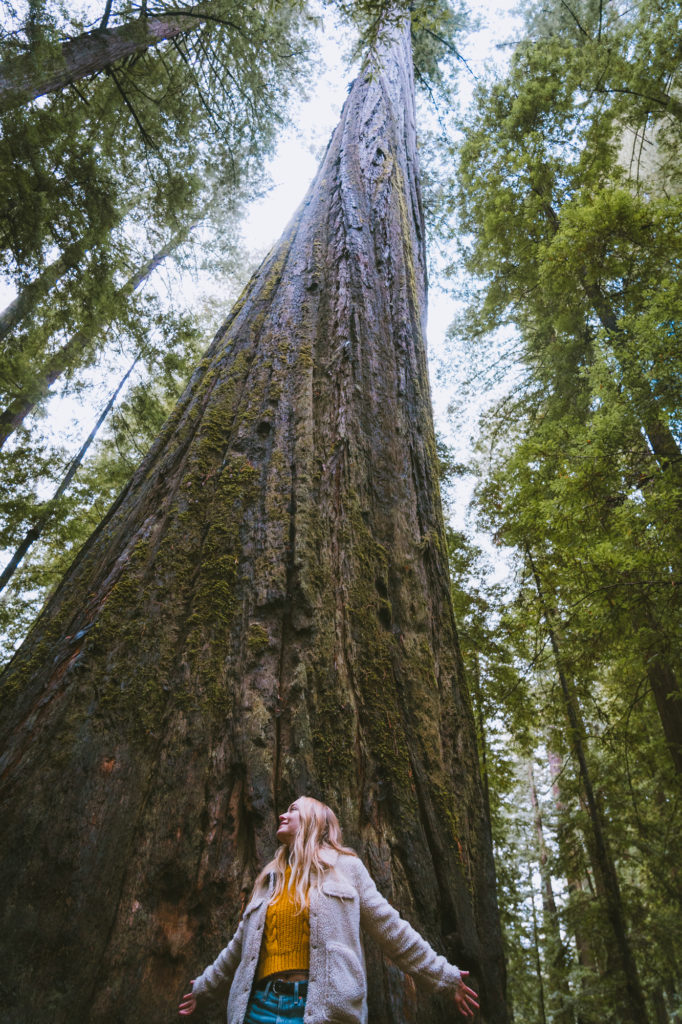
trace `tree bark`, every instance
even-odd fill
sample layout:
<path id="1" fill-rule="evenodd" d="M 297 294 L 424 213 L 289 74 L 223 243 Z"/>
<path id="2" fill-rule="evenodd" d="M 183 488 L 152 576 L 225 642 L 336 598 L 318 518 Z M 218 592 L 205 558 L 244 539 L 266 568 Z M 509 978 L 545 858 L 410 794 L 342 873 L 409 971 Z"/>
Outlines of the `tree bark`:
<path id="1" fill-rule="evenodd" d="M 480 661 L 478 652 L 473 653 L 473 678 L 470 672 L 470 681 L 473 700 L 472 704 L 478 739 L 484 802 L 488 821 L 491 822 L 491 810 L 488 765 L 487 743 L 481 691 L 480 668 Z"/>
<path id="2" fill-rule="evenodd" d="M 95 74 L 128 57 L 141 53 L 162 42 L 199 27 L 206 18 L 198 13 L 198 8 L 205 11 L 205 5 L 196 5 L 186 15 L 140 18 L 112 29 L 98 28 L 65 41 L 48 58 L 41 52 L 39 60 L 31 52 L 9 59 L 0 65 L 0 114 L 24 105 L 40 96 L 59 91 L 88 76 Z"/>
<path id="3" fill-rule="evenodd" d="M 4 340 L 8 335 L 28 317 L 38 304 L 64 274 L 82 258 L 84 250 L 79 242 L 70 247 L 56 259 L 41 271 L 39 275 L 22 289 L 13 301 L 8 304 L 0 314 L 0 342 Z"/>
<path id="4" fill-rule="evenodd" d="M 237 303 L 144 462 L 78 558 L 5 673 L 0 786 L 4 968 L 13 985 L 3 998 L 0 1020 L 39 1019 L 48 1005 L 50 1021 L 133 1022 L 170 1017 L 190 978 L 215 956 L 236 923 L 242 896 L 273 849 L 277 813 L 304 791 L 330 802 L 384 892 L 450 959 L 471 970 L 486 1024 L 506 1024 L 504 977 L 491 846 L 475 746 L 475 731 L 452 612 L 424 344 L 426 282 L 423 219 L 418 178 L 409 25 L 354 83 L 320 170 L 298 212 Z M 417 995 L 396 968 L 367 946 L 372 1024 L 452 1021 L 453 1004 Z"/>
<path id="5" fill-rule="evenodd" d="M 622 1021 L 632 1024 L 648 1024 L 648 1015 L 636 965 L 631 949 L 623 910 L 619 884 L 613 857 L 603 824 L 603 816 L 595 794 L 585 752 L 584 729 L 568 676 L 565 672 L 551 612 L 545 598 L 541 580 L 531 551 L 527 547 L 525 552 L 533 577 L 555 662 L 568 722 L 570 744 L 577 762 L 590 820 L 591 831 L 589 843 L 595 876 L 604 904 L 613 939 L 608 948 L 621 979 L 619 987 L 624 997 L 620 1009 Z"/>
<path id="6" fill-rule="evenodd" d="M 576 846 L 575 839 L 568 836 L 566 825 L 562 825 L 560 820 L 557 837 L 561 858 L 566 870 L 566 884 L 569 892 L 574 894 L 584 892 L 587 887 L 584 876 L 577 864 Z M 593 973 L 599 973 L 599 965 L 591 938 L 579 921 L 573 931 L 579 963 L 582 967 Z M 560 818 L 564 816 L 565 806 L 561 799 L 559 784 L 559 777 L 563 767 L 561 756 L 548 747 L 548 761 L 552 782 L 552 789 L 555 808 Z"/>
<path id="7" fill-rule="evenodd" d="M 108 318 L 95 314 L 90 319 L 87 330 L 76 331 L 68 341 L 50 357 L 31 382 L 31 386 L 12 401 L 0 414 L 0 450 L 14 432 L 19 428 L 40 402 L 48 396 L 50 389 L 57 379 L 70 368 L 77 364 L 79 358 L 92 347 L 94 338 L 105 326 Z M 155 269 L 183 243 L 200 221 L 196 220 L 179 231 L 117 290 L 114 301 L 122 307 L 131 295 L 148 279 Z"/>
<path id="8" fill-rule="evenodd" d="M 572 997 L 568 980 L 567 967 L 570 962 L 570 957 L 561 937 L 559 917 L 553 890 L 548 851 L 545 840 L 541 808 L 538 800 L 532 762 L 528 762 L 529 790 L 537 842 L 539 867 L 542 884 L 543 918 L 546 943 L 546 957 L 549 986 L 549 1007 L 552 1021 L 556 1024 L 573 1024 Z"/>
<path id="9" fill-rule="evenodd" d="M 544 982 L 542 968 L 541 949 L 541 943 L 537 919 L 537 912 L 535 904 L 535 893 L 533 875 L 533 865 L 528 864 L 528 877 L 532 919 L 533 933 L 533 949 L 536 977 L 537 981 L 538 1019 L 539 1024 L 547 1024 L 545 1003 Z"/>

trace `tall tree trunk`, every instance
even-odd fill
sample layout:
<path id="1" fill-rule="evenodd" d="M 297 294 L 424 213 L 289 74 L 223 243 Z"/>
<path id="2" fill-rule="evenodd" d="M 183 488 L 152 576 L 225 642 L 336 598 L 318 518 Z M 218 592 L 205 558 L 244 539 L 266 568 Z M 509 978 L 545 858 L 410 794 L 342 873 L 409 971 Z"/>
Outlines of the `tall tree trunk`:
<path id="1" fill-rule="evenodd" d="M 13 330 L 31 317 L 39 305 L 49 294 L 52 289 L 69 270 L 76 267 L 83 267 L 88 251 L 101 245 L 102 239 L 99 233 L 89 233 L 69 245 L 31 281 L 26 284 L 0 314 L 0 342 L 9 336 Z M 125 217 L 136 204 L 125 202 L 116 209 L 108 225 L 109 231 L 122 222 Z M 8 347 L 13 352 L 17 352 L 17 346 L 14 342 Z M 86 272 L 91 272 L 89 267 Z"/>
<path id="2" fill-rule="evenodd" d="M 485 729 L 480 672 L 480 661 L 478 652 L 474 652 L 472 657 L 473 665 L 473 677 L 469 676 L 473 700 L 474 719 L 476 727 L 481 766 L 481 771 L 484 799 L 488 820 L 491 821 L 490 789 L 489 785 L 487 739 Z"/>
<path id="3" fill-rule="evenodd" d="M 642 601 L 643 607 L 636 609 L 632 616 L 634 628 L 641 629 L 643 619 L 647 630 L 652 639 L 645 654 L 647 676 L 662 725 L 667 747 L 677 773 L 682 775 L 682 694 L 669 645 L 664 642 L 665 631 L 659 627 L 651 607 Z"/>
<path id="4" fill-rule="evenodd" d="M 8 304 L 0 314 L 0 341 L 2 341 L 29 316 L 41 300 L 45 298 L 51 289 L 69 268 L 80 262 L 84 252 L 84 246 L 79 242 L 71 246 L 51 263 L 43 269 L 39 275 L 22 288 L 14 300 Z"/>
<path id="5" fill-rule="evenodd" d="M 677 773 L 682 775 L 682 694 L 672 667 L 661 656 L 659 652 L 654 652 L 646 667 L 647 675 L 664 730 L 667 746 Z"/>
<path id="6" fill-rule="evenodd" d="M 114 28 L 98 28 L 65 41 L 48 57 L 41 48 L 38 58 L 31 52 L 12 58 L 0 64 L 0 114 L 23 105 L 40 96 L 59 91 L 87 76 L 98 73 L 118 62 L 198 27 L 206 20 L 206 4 L 189 8 L 178 16 L 141 17 Z"/>
<path id="7" fill-rule="evenodd" d="M 635 401 L 636 408 L 653 453 L 661 469 L 672 473 L 678 483 L 682 482 L 682 453 L 673 433 L 662 412 L 658 407 L 654 397 L 649 392 L 646 403 Z M 614 338 L 614 348 L 617 352 L 617 341 L 624 336 L 616 314 L 608 298 L 597 284 L 581 282 L 585 292 L 601 325 Z"/>
<path id="8" fill-rule="evenodd" d="M 670 1020 L 665 1003 L 665 1000 L 662 987 L 658 986 L 652 993 L 652 1000 L 655 1016 L 655 1024 L 670 1024 Z"/>
<path id="9" fill-rule="evenodd" d="M 46 398 L 51 387 L 58 378 L 84 358 L 86 353 L 92 350 L 94 339 L 110 319 L 100 311 L 91 316 L 86 330 L 76 331 L 68 341 L 52 355 L 36 374 L 28 388 L 8 405 L 0 414 L 0 449 L 7 440 L 22 424 L 39 403 Z M 200 221 L 196 220 L 174 234 L 171 240 L 156 253 L 125 282 L 115 293 L 114 302 L 122 307 L 128 299 L 151 275 L 155 269 L 183 243 Z"/>
<path id="10" fill-rule="evenodd" d="M 682 539 L 682 452 L 665 414 L 652 394 L 650 383 L 642 378 L 631 392 L 640 427 L 660 470 L 675 487 L 673 506 L 667 527 L 677 544 L 675 550 L 669 549 L 668 556 L 675 572 L 679 572 L 679 544 Z M 676 771 L 682 772 L 682 692 L 677 675 L 675 659 L 659 646 L 651 651 L 646 670 L 661 722 L 663 731 Z M 618 352 L 618 343 L 625 338 L 617 316 L 608 296 L 597 283 L 581 280 L 580 285 L 600 324 L 612 338 L 614 351 Z M 556 211 L 548 201 L 543 208 L 553 233 L 558 232 L 560 220 Z M 636 630 L 641 627 L 637 612 L 633 617 Z M 643 401 L 636 397 L 639 390 L 647 392 Z"/>
<path id="11" fill-rule="evenodd" d="M 567 870 L 566 883 L 569 893 L 575 893 L 584 892 L 587 887 L 584 877 L 577 871 L 570 867 L 576 863 L 576 856 L 574 850 L 575 844 L 567 838 L 566 828 L 561 826 L 561 819 L 557 833 L 557 838 L 561 859 Z M 574 935 L 579 964 L 584 968 L 595 973 L 599 972 L 599 966 L 593 944 L 590 937 L 580 922 L 574 931 Z M 564 816 L 565 806 L 561 799 L 559 784 L 559 779 L 563 766 L 561 755 L 557 754 L 555 750 L 548 748 L 548 761 L 552 783 L 552 788 L 554 804 L 560 819 Z"/>
<path id="12" fill-rule="evenodd" d="M 528 762 L 529 789 L 537 842 L 539 867 L 542 884 L 543 918 L 546 943 L 546 957 L 549 986 L 549 1007 L 552 1021 L 556 1024 L 573 1024 L 574 1019 L 571 1004 L 572 999 L 567 972 L 570 957 L 561 937 L 559 917 L 553 890 L 548 851 L 545 840 L 541 808 L 538 800 L 532 763 Z"/>
<path id="13" fill-rule="evenodd" d="M 533 865 L 528 864 L 528 880 L 530 897 L 533 932 L 533 954 L 537 984 L 538 1014 L 538 1024 L 547 1024 L 545 1001 L 544 982 L 542 969 L 541 948 L 541 940 L 538 926 L 533 875 Z"/>
<path id="14" fill-rule="evenodd" d="M 493 863 L 475 746 L 475 731 L 453 619 L 424 347 L 425 295 L 424 229 L 418 179 L 409 25 L 355 81 L 320 170 L 300 209 L 235 306 L 140 469 L 79 556 L 3 677 L 1 815 L 2 963 L 13 983 L 0 1008 L 0 1020 L 39 1019 L 49 1005 L 50 1021 L 139 1022 L 174 1016 L 175 999 L 235 927 L 242 894 L 273 849 L 277 813 L 299 792 L 316 794 L 337 807 L 346 831 L 390 899 L 481 987 L 484 1022 L 507 1022 Z M 453 1005 L 415 994 L 396 969 L 368 946 L 372 1022 L 452 1021 Z"/>
<path id="15" fill-rule="evenodd" d="M 589 883 L 578 863 L 581 858 L 577 853 L 575 835 L 569 836 L 567 823 L 561 821 L 565 816 L 565 806 L 561 798 L 559 782 L 563 764 L 561 756 L 550 746 L 548 750 L 548 761 L 552 783 L 553 802 L 559 818 L 557 837 L 560 856 L 566 871 L 566 885 L 570 894 L 574 897 L 590 888 Z M 598 977 L 601 973 L 591 932 L 586 928 L 582 913 L 573 914 L 573 930 L 578 962 L 583 969 L 580 981 L 580 997 L 577 1001 L 576 1014 L 577 1024 L 597 1024 L 602 1018 L 602 1011 L 594 1012 L 590 1006 L 590 991 L 593 987 L 590 975 Z"/>
<path id="16" fill-rule="evenodd" d="M 112 409 L 119 395 L 139 361 L 137 356 L 124 375 L 98 418 L 96 423 L 76 455 L 68 465 L 67 469 L 51 498 L 36 510 L 35 521 L 23 538 L 6 567 L 0 575 L 0 592 L 6 587 L 27 553 L 36 541 L 40 539 L 50 518 L 53 514 L 55 503 L 65 494 L 94 441 L 99 431 Z"/>
<path id="17" fill-rule="evenodd" d="M 568 722 L 570 743 L 577 761 L 591 826 L 590 845 L 596 882 L 603 899 L 613 940 L 608 947 L 620 977 L 619 989 L 623 995 L 620 1011 L 622 1021 L 631 1024 L 648 1024 L 648 1016 L 635 961 L 630 946 L 615 865 L 604 827 L 602 813 L 597 801 L 587 763 L 584 740 L 584 729 L 568 676 L 564 668 L 551 610 L 546 601 L 542 584 L 531 550 L 527 547 L 525 552 L 533 577 L 555 662 Z"/>
<path id="18" fill-rule="evenodd" d="M 678 483 L 682 480 L 682 453 L 675 437 L 665 417 L 659 409 L 653 396 L 649 395 L 645 404 L 634 399 L 634 405 L 654 456 L 662 470 L 671 472 Z M 614 352 L 618 350 L 618 343 L 624 336 L 618 321 L 618 317 L 607 295 L 596 283 L 580 278 L 579 283 L 598 320 L 614 341 Z M 560 217 L 549 201 L 543 207 L 548 222 L 554 235 L 559 231 Z"/>

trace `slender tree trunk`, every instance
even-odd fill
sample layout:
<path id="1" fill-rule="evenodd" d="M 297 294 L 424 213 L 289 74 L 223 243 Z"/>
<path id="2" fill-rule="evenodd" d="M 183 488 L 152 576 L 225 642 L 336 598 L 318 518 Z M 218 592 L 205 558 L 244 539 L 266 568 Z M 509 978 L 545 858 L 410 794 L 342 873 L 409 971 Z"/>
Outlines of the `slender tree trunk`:
<path id="1" fill-rule="evenodd" d="M 95 425 L 78 452 L 68 465 L 67 470 L 50 500 L 36 510 L 35 522 L 25 535 L 8 564 L 0 575 L 0 592 L 7 586 L 25 556 L 36 541 L 40 539 L 53 512 L 54 505 L 66 492 L 98 433 L 113 407 L 122 389 L 139 361 L 138 356 L 126 372 L 99 417 Z"/>
<path id="2" fill-rule="evenodd" d="M 643 408 L 641 403 L 636 402 L 637 412 L 653 453 L 661 469 L 672 472 L 677 481 L 682 481 L 682 453 L 673 433 L 653 401 L 649 400 Z M 622 335 L 617 316 L 607 296 L 597 284 L 581 279 L 579 283 L 596 316 L 604 329 L 617 341 Z M 559 230 L 560 219 L 555 209 L 548 201 L 544 206 L 546 216 L 554 234 Z"/>
<path id="3" fill-rule="evenodd" d="M 645 618 L 647 631 L 651 634 L 652 641 L 645 652 L 647 676 L 662 725 L 667 746 L 676 771 L 682 775 L 682 694 L 672 660 L 661 641 L 663 631 L 658 628 L 652 610 L 647 608 L 638 610 L 633 616 L 635 630 L 642 627 L 641 616 Z"/>
<path id="4" fill-rule="evenodd" d="M 648 1024 L 648 1016 L 635 961 L 631 950 L 623 911 L 619 884 L 612 855 L 603 824 L 602 814 L 594 792 L 584 747 L 584 730 L 568 677 L 564 669 L 551 612 L 547 604 L 539 575 L 530 549 L 526 548 L 526 555 L 533 577 L 554 657 L 568 721 L 570 742 L 577 762 L 590 820 L 594 870 L 599 890 L 602 895 L 614 941 L 608 948 L 613 951 L 624 997 L 620 1010 L 622 1020 L 636 1024 Z"/>
<path id="5" fill-rule="evenodd" d="M 575 845 L 567 839 L 566 830 L 560 823 L 557 834 L 561 859 L 567 870 L 566 883 L 570 893 L 582 893 L 586 887 L 584 876 L 570 867 L 576 863 L 576 856 L 573 849 Z M 596 973 L 600 970 L 593 944 L 582 925 L 575 928 L 574 935 L 579 962 L 581 967 Z M 548 749 L 548 760 L 552 782 L 552 787 L 554 802 L 559 818 L 564 817 L 565 807 L 561 799 L 559 784 L 559 777 L 563 767 L 561 756 L 552 749 Z"/>
<path id="6" fill-rule="evenodd" d="M 537 982 L 538 1016 L 539 1024 L 547 1024 L 543 972 L 542 973 L 541 944 L 535 902 L 535 893 L 533 879 L 533 866 L 528 864 L 528 879 L 530 896 L 533 931 L 533 948 L 536 978 Z"/>
<path id="7" fill-rule="evenodd" d="M 682 451 L 664 414 L 650 393 L 644 402 L 632 397 L 641 429 L 660 470 L 672 481 L 675 491 L 674 508 L 667 526 L 678 545 L 682 537 Z M 652 652 L 647 662 L 647 673 L 668 747 L 677 772 L 682 772 L 682 693 L 677 676 L 675 661 L 658 648 Z M 605 293 L 594 282 L 580 281 L 583 291 L 602 327 L 612 336 L 615 350 L 622 334 L 617 315 Z M 548 202 L 544 208 L 549 223 L 556 234 L 559 227 L 559 216 Z M 679 557 L 671 552 L 670 560 L 675 570 L 679 572 Z M 635 621 L 635 628 L 639 628 L 640 622 Z"/>
<path id="8" fill-rule="evenodd" d="M 40 301 L 45 298 L 51 289 L 66 272 L 71 267 L 78 263 L 83 255 L 83 246 L 79 243 L 70 247 L 48 266 L 33 280 L 24 287 L 12 302 L 7 305 L 0 315 L 0 341 L 4 341 L 6 337 L 30 315 Z"/>
<path id="9" fill-rule="evenodd" d="M 98 245 L 102 241 L 99 236 L 86 235 L 70 245 L 50 264 L 43 269 L 35 278 L 23 287 L 16 297 L 0 314 L 0 342 L 9 336 L 13 330 L 31 317 L 39 305 L 49 294 L 52 289 L 69 270 L 83 265 L 88 250 Z M 132 207 L 125 202 L 116 211 L 109 226 L 109 230 L 121 223 Z M 12 342 L 11 351 L 16 352 L 18 346 Z"/>
<path id="10" fill-rule="evenodd" d="M 670 1019 L 667 1011 L 662 987 L 659 986 L 653 991 L 652 1000 L 655 1016 L 655 1024 L 670 1024 Z"/>
<path id="11" fill-rule="evenodd" d="M 63 43 L 48 56 L 41 50 L 38 58 L 31 52 L 9 59 L 0 65 L 0 114 L 23 105 L 40 96 L 61 90 L 83 78 L 100 72 L 125 58 L 141 53 L 162 42 L 197 28 L 205 21 L 206 4 L 186 9 L 188 14 L 139 18 L 114 28 L 98 28 L 80 35 Z"/>
<path id="12" fill-rule="evenodd" d="M 482 705 L 480 673 L 480 662 L 478 653 L 474 651 L 473 658 L 474 669 L 471 685 L 474 712 L 480 755 L 483 791 L 488 820 L 491 821 L 490 796 L 487 745 Z"/>
<path id="13" fill-rule="evenodd" d="M 23 423 L 26 418 L 48 394 L 51 387 L 59 377 L 78 362 L 92 347 L 96 336 L 107 323 L 108 317 L 95 313 L 90 320 L 87 331 L 77 331 L 61 348 L 57 350 L 34 377 L 29 388 L 10 403 L 0 414 L 0 449 L 7 440 Z M 156 253 L 117 290 L 113 301 L 122 307 L 129 297 L 148 279 L 155 269 L 182 244 L 200 221 L 196 220 L 176 233 L 169 242 Z"/>
<path id="14" fill-rule="evenodd" d="M 644 406 L 637 401 L 637 410 L 653 453 L 662 470 L 672 472 L 676 481 L 682 481 L 682 452 L 668 424 L 654 402 L 652 395 Z M 611 305 L 608 298 L 596 284 L 583 282 L 583 288 L 603 328 L 617 340 L 622 334 L 616 314 Z"/>
<path id="15" fill-rule="evenodd" d="M 680 1009 L 679 988 L 675 981 L 671 979 L 665 986 L 668 1006 L 672 1008 L 670 1012 L 670 1018 L 671 1024 L 682 1024 L 682 1010 Z"/>
<path id="16" fill-rule="evenodd" d="M 77 362 L 79 356 L 84 357 L 85 352 L 91 349 L 92 338 L 79 330 L 59 349 L 54 353 L 33 379 L 29 388 L 24 389 L 23 394 L 13 400 L 0 414 L 0 449 L 42 400 L 46 398 L 52 385 L 66 370 Z"/>
<path id="17" fill-rule="evenodd" d="M 189 979 L 217 954 L 237 920 L 242 895 L 273 850 L 276 815 L 299 792 L 316 794 L 337 807 L 349 841 L 359 849 L 386 895 L 448 956 L 472 972 L 487 1024 L 506 1024 L 504 977 L 491 848 L 476 752 L 474 726 L 453 620 L 424 347 L 426 277 L 408 25 L 371 68 L 356 79 L 316 180 L 296 215 L 235 306 L 140 469 L 79 556 L 3 677 L 0 869 L 3 968 L 13 983 L 0 1008 L 0 1021 L 43 1019 L 47 1005 L 51 1022 L 138 1022 L 171 1018 Z M 368 944 L 370 1018 L 374 1024 L 452 1021 L 453 1005 L 420 995 Z"/>
<path id="18" fill-rule="evenodd" d="M 567 974 L 567 967 L 570 961 L 570 957 L 561 937 L 559 916 L 553 891 L 548 852 L 545 840 L 541 809 L 538 800 L 532 763 L 528 762 L 529 789 L 537 842 L 539 866 L 542 883 L 543 918 L 546 941 L 546 957 L 550 995 L 549 999 L 551 1018 L 555 1024 L 573 1024 L 574 1019 L 571 1007 L 571 994 Z"/>
<path id="19" fill-rule="evenodd" d="M 559 781 L 563 766 L 562 757 L 548 746 L 548 761 L 552 783 L 553 800 L 559 819 L 557 838 L 561 860 L 566 869 L 566 885 L 574 900 L 581 898 L 580 894 L 591 888 L 579 863 L 580 858 L 576 850 L 575 835 L 569 836 L 567 823 L 561 821 L 565 816 L 566 809 L 561 797 Z M 592 985 L 590 975 L 597 977 L 601 974 L 592 934 L 586 928 L 582 913 L 578 912 L 573 915 L 572 927 L 578 962 L 583 969 L 580 985 L 580 997 L 577 1001 L 576 1012 L 577 1024 L 598 1024 L 602 1018 L 601 1011 L 595 1012 L 590 1006 Z"/>
<path id="20" fill-rule="evenodd" d="M 682 774 L 682 695 L 673 669 L 655 652 L 647 663 L 647 675 L 663 727 L 668 748 L 677 773 Z"/>

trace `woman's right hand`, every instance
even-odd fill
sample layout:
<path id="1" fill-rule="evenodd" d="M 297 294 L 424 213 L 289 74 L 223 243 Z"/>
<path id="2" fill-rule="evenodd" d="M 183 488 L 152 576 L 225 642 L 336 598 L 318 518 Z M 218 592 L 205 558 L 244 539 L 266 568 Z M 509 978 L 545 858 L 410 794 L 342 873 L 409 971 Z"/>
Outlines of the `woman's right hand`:
<path id="1" fill-rule="evenodd" d="M 479 1005 L 477 993 L 466 985 L 463 979 L 468 976 L 470 972 L 462 970 L 460 973 L 462 979 L 456 991 L 454 998 L 455 1004 L 460 1014 L 469 1017 L 473 1017 L 479 1008 Z"/>
<path id="2" fill-rule="evenodd" d="M 179 1005 L 178 1011 L 180 1015 L 192 1015 L 196 1009 L 197 1003 L 196 997 L 190 992 L 184 995 Z M 192 979 L 192 984 L 195 982 Z"/>

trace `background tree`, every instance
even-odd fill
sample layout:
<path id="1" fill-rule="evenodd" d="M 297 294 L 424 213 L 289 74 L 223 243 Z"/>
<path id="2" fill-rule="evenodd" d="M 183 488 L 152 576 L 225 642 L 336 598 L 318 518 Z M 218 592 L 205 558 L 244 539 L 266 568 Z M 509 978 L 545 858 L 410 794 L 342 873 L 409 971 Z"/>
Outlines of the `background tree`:
<path id="1" fill-rule="evenodd" d="M 662 170 L 653 184 L 632 178 L 618 160 L 624 114 L 622 101 L 608 107 L 603 92 L 591 89 L 581 47 L 570 49 L 551 37 L 519 46 L 506 81 L 481 89 L 477 109 L 460 150 L 460 230 L 473 240 L 464 257 L 469 270 L 487 283 L 459 329 L 478 339 L 510 320 L 518 332 L 518 355 L 524 366 L 522 413 L 529 426 L 528 435 L 514 455 L 532 486 L 543 491 L 543 516 L 538 531 L 553 536 L 554 558 L 569 547 L 584 564 L 584 608 L 591 611 L 600 593 L 605 603 L 602 622 L 610 620 L 616 637 L 626 626 L 648 678 L 672 758 L 679 772 L 682 735 L 682 696 L 675 668 L 680 658 L 675 639 L 680 610 L 675 584 L 680 568 L 679 521 L 680 483 L 678 313 L 682 297 L 676 259 L 679 243 L 679 196 L 659 194 L 665 183 Z M 576 101 L 587 90 L 588 102 Z"/>

